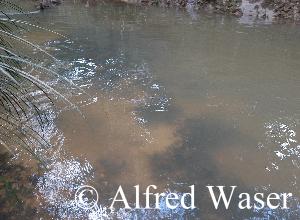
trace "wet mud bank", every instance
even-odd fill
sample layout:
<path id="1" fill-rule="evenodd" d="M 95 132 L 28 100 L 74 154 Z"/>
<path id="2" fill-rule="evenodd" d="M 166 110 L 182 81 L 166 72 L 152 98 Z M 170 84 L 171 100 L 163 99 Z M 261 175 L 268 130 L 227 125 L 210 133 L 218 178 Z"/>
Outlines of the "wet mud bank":
<path id="1" fill-rule="evenodd" d="M 21 219 L 25 216 L 28 218 L 36 217 L 36 207 L 35 209 L 36 202 L 33 200 L 35 199 L 32 193 L 33 192 L 34 178 L 31 174 L 31 170 L 25 167 L 20 163 L 12 162 L 11 156 L 0 148 L 0 219 Z"/>

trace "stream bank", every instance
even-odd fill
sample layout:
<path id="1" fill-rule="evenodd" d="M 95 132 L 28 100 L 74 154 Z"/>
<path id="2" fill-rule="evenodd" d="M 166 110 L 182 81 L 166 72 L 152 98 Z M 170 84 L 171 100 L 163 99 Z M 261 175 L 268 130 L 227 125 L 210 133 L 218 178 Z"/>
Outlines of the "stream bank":
<path id="1" fill-rule="evenodd" d="M 288 20 L 289 21 L 300 21 L 300 0 L 113 0 L 113 2 L 122 2 L 128 4 L 138 4 L 144 6 L 174 7 L 187 9 L 188 11 L 195 10 L 204 10 L 213 13 L 221 14 L 230 15 L 237 17 L 255 18 L 257 20 L 272 20 L 280 22 Z M 38 0 L 36 4 L 37 8 L 42 10 L 56 6 L 63 2 L 60 0 Z M 87 8 L 101 2 L 104 3 L 112 0 L 81 0 Z"/>
<path id="2" fill-rule="evenodd" d="M 136 3 L 144 5 L 153 5 L 165 7 L 177 7 L 191 9 L 189 8 L 199 9 L 203 9 L 207 11 L 222 14 L 227 14 L 239 17 L 245 16 L 249 17 L 253 17 L 264 20 L 268 19 L 275 20 L 281 20 L 285 19 L 297 21 L 300 19 L 300 0 L 121 0 L 122 2 L 131 3 Z"/>

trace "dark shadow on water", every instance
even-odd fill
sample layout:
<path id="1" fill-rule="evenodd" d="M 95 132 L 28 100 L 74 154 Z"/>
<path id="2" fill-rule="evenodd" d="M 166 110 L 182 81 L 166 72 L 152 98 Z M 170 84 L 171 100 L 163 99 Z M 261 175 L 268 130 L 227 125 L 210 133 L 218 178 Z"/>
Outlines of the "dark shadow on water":
<path id="1" fill-rule="evenodd" d="M 232 213 L 234 211 L 225 211 L 223 208 L 216 212 L 210 204 L 207 191 L 206 193 L 205 185 L 230 185 L 239 183 L 238 181 L 230 177 L 221 174 L 215 164 L 213 156 L 214 151 L 220 147 L 230 145 L 234 139 L 235 136 L 239 136 L 236 131 L 229 127 L 226 123 L 213 118 L 194 118 L 192 119 L 186 119 L 180 127 L 178 128 L 177 133 L 181 140 L 173 146 L 169 147 L 169 150 L 163 154 L 159 154 L 152 157 L 153 173 L 158 174 L 156 177 L 158 180 L 162 178 L 169 178 L 176 183 L 187 183 L 187 185 L 195 184 L 197 189 L 196 194 L 196 206 L 200 208 L 200 216 L 206 219 L 208 218 L 208 213 L 216 213 L 216 218 L 223 219 L 231 219 Z"/>
<path id="2" fill-rule="evenodd" d="M 270 219 L 298 219 L 298 213 L 294 211 L 275 211 L 270 214 L 268 210 L 263 210 L 259 212 L 255 212 L 251 210 L 238 210 L 238 194 L 242 192 L 246 192 L 251 194 L 257 191 L 253 188 L 249 188 L 242 183 L 238 178 L 221 172 L 217 166 L 218 160 L 215 153 L 220 149 L 237 145 L 246 141 L 253 141 L 252 138 L 242 134 L 224 121 L 211 117 L 204 118 L 194 118 L 186 119 L 178 129 L 176 134 L 182 139 L 169 148 L 165 153 L 153 155 L 151 159 L 152 160 L 153 172 L 157 181 L 166 179 L 174 184 L 170 184 L 170 188 L 174 188 L 180 192 L 186 192 L 188 186 L 195 184 L 195 199 L 196 205 L 199 209 L 199 218 L 207 220 L 248 219 L 257 219 L 261 220 L 266 219 L 266 215 Z M 225 210 L 224 206 L 220 207 L 217 211 L 214 207 L 206 186 L 208 185 L 217 186 L 217 185 L 232 186 L 237 186 L 237 189 L 232 200 L 229 210 Z"/>

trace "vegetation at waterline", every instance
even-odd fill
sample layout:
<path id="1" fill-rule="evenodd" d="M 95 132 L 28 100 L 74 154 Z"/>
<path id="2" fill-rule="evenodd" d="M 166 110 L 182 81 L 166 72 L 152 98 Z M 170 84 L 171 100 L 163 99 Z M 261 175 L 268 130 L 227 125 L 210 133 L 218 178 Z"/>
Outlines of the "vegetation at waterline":
<path id="1" fill-rule="evenodd" d="M 54 71 L 41 65 L 39 61 L 32 57 L 33 51 L 39 52 L 38 56 L 45 56 L 51 59 L 59 66 L 59 61 L 46 51 L 39 46 L 21 37 L 22 31 L 26 31 L 28 27 L 46 29 L 25 21 L 12 19 L 5 11 L 5 8 L 12 9 L 20 13 L 23 13 L 21 8 L 11 2 L 4 0 L 0 0 L 1 9 L 0 30 L 0 118 L 1 122 L 0 135 L 0 144 L 12 153 L 18 146 L 27 151 L 38 160 L 42 162 L 38 154 L 33 147 L 38 144 L 40 146 L 48 147 L 49 145 L 43 137 L 42 133 L 48 123 L 47 112 L 43 104 L 47 101 L 53 104 L 53 98 L 59 98 L 68 104 L 73 105 L 68 99 L 40 78 L 42 74 L 47 75 L 53 75 L 60 78 L 63 78 Z M 73 85 L 73 83 L 67 79 L 64 80 Z M 22 51 L 28 51 L 26 54 Z"/>
<path id="2" fill-rule="evenodd" d="M 42 129 L 47 118 L 43 115 L 35 102 L 35 98 L 29 90 L 30 84 L 41 90 L 46 95 L 45 89 L 48 89 L 48 86 L 28 71 L 24 65 L 38 66 L 26 56 L 21 55 L 19 50 L 20 44 L 36 48 L 42 50 L 36 45 L 20 37 L 16 32 L 23 28 L 6 14 L 3 10 L 6 7 L 12 8 L 18 11 L 22 11 L 19 7 L 9 2 L 1 0 L 0 2 L 1 6 L 0 35 L 0 109 L 0 118 L 1 122 L 0 139 L 1 146 L 12 152 L 13 146 L 18 145 L 35 156 L 37 155 L 29 144 L 29 138 L 36 139 L 36 135 L 30 135 L 32 132 L 37 133 L 27 124 L 32 118 L 36 118 Z M 30 131 L 28 134 L 25 130 Z"/>
<path id="3" fill-rule="evenodd" d="M 45 58 L 46 57 L 59 66 L 59 61 L 54 57 L 38 45 L 31 42 L 22 37 L 24 32 L 31 28 L 46 29 L 28 21 L 33 19 L 26 15 L 19 6 L 9 1 L 4 0 L 0 0 L 0 203 L 1 207 L 0 212 L 0 218 L 12 211 L 15 206 L 10 204 L 20 204 L 19 194 L 23 195 L 30 190 L 29 179 L 30 172 L 23 167 L 12 163 L 10 159 L 13 155 L 21 151 L 34 158 L 38 163 L 40 167 L 47 168 L 46 164 L 40 150 L 50 147 L 50 142 L 44 137 L 44 132 L 49 122 L 48 113 L 49 108 L 54 106 L 54 100 L 58 99 L 69 105 L 75 106 L 68 99 L 55 89 L 47 84 L 43 79 L 43 75 L 50 75 L 57 78 L 63 78 L 54 71 L 41 65 L 39 60 L 35 57 Z M 17 20 L 12 17 L 13 13 L 21 14 L 26 20 Z M 63 79 L 74 86 L 70 80 Z M 24 202 L 22 206 L 24 209 Z"/>

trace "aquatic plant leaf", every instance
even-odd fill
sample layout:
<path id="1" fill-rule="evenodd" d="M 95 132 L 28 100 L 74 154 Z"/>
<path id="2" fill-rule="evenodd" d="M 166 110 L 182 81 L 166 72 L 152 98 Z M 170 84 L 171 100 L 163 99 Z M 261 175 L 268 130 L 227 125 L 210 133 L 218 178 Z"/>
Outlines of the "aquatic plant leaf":
<path id="1" fill-rule="evenodd" d="M 68 100 L 68 98 L 55 89 L 48 85 L 48 83 L 40 79 L 39 74 L 47 74 L 57 78 L 62 79 L 69 85 L 80 90 L 86 94 L 81 88 L 77 86 L 70 80 L 61 76 L 53 70 L 45 67 L 33 58 L 22 53 L 18 44 L 27 48 L 32 48 L 49 57 L 59 66 L 61 65 L 60 61 L 38 45 L 27 40 L 21 37 L 19 30 L 26 30 L 26 28 L 36 28 L 50 32 L 62 37 L 63 35 L 56 32 L 29 22 L 25 20 L 18 20 L 7 14 L 4 9 L 10 9 L 26 15 L 19 6 L 9 1 L 4 0 L 0 0 L 0 15 L 2 15 L 0 18 L 0 121 L 1 125 L 0 130 L 0 145 L 7 149 L 7 151 L 14 153 L 17 146 L 23 149 L 31 155 L 45 167 L 43 155 L 40 155 L 35 147 L 38 145 L 44 148 L 52 146 L 44 137 L 42 132 L 49 121 L 46 112 L 48 108 L 41 110 L 41 100 L 43 103 L 46 99 L 53 107 L 54 103 L 52 97 L 53 96 L 57 98 L 81 113 L 78 107 Z M 38 123 L 41 130 L 37 129 L 33 127 L 32 120 Z M 37 94 L 40 96 L 38 101 Z M 41 96 L 46 98 L 41 99 Z"/>

